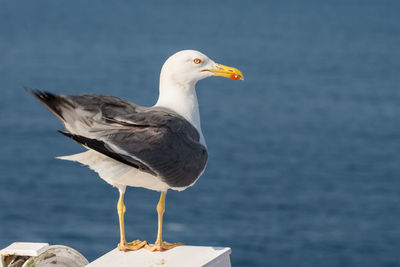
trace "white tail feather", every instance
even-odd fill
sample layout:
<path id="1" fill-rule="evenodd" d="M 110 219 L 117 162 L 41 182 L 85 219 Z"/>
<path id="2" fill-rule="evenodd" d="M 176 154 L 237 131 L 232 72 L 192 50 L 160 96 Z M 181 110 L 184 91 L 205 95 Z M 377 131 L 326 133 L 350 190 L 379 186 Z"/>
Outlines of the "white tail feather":
<path id="1" fill-rule="evenodd" d="M 91 169 L 98 173 L 100 177 L 106 180 L 114 179 L 126 173 L 132 169 L 130 166 L 123 164 L 100 153 L 96 151 L 92 150 L 88 150 L 81 153 L 65 156 L 56 157 L 57 159 L 73 161 L 86 165 Z"/>
<path id="2" fill-rule="evenodd" d="M 73 161 L 86 165 L 91 169 L 98 173 L 101 178 L 110 184 L 124 190 L 126 186 L 130 186 L 141 187 L 157 191 L 167 191 L 170 187 L 159 178 L 150 174 L 142 172 L 128 165 L 119 162 L 96 151 L 90 149 L 87 151 L 73 155 L 57 157 L 59 159 Z M 172 188 L 180 191 L 186 188 Z"/>

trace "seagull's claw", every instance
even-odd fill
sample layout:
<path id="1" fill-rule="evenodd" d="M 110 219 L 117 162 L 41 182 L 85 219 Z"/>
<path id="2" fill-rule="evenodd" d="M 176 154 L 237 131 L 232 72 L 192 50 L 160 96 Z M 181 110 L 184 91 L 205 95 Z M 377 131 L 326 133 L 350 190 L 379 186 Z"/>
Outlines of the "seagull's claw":
<path id="1" fill-rule="evenodd" d="M 121 251 L 134 251 L 142 248 L 146 246 L 148 246 L 148 242 L 146 241 L 135 240 L 135 241 L 127 243 L 119 243 L 118 245 L 118 249 Z"/>
<path id="2" fill-rule="evenodd" d="M 163 251 L 171 249 L 175 247 L 184 245 L 184 243 L 169 243 L 165 241 L 161 242 L 156 242 L 156 243 L 151 245 L 147 244 L 144 247 L 148 250 L 152 252 L 155 251 Z"/>

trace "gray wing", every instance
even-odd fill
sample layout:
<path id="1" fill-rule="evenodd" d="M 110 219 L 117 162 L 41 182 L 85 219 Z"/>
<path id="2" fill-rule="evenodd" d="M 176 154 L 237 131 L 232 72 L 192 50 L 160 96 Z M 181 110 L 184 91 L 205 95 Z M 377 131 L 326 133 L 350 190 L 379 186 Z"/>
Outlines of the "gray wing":
<path id="1" fill-rule="evenodd" d="M 29 90 L 33 95 L 62 121 L 67 131 L 62 133 L 83 145 L 97 151 L 123 163 L 159 177 L 171 187 L 184 187 L 193 183 L 201 174 L 205 167 L 208 156 L 206 148 L 199 143 L 200 137 L 198 132 L 187 120 L 170 110 L 163 108 L 150 108 L 142 107 L 115 97 L 92 94 L 76 96 L 68 95 L 57 95 L 46 92 Z"/>

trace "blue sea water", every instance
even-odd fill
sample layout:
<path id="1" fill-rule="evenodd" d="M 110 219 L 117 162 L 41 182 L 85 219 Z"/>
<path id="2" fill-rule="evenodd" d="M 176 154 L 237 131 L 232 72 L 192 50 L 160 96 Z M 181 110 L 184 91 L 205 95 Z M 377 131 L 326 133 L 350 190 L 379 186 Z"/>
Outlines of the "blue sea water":
<path id="1" fill-rule="evenodd" d="M 67 94 L 98 93 L 118 96 L 144 106 L 153 105 L 157 99 L 159 71 L 166 57 L 181 49 L 201 50 L 217 62 L 239 68 L 245 75 L 245 82 L 212 77 L 197 85 L 203 131 L 209 148 L 209 162 L 206 171 L 195 186 L 183 192 L 170 191 L 167 196 L 164 238 L 171 242 L 181 241 L 191 245 L 230 246 L 233 266 L 400 266 L 400 232 L 400 2 L 395 0 L 279 1 L 90 1 L 0 0 L 0 248 L 14 241 L 34 241 L 68 245 L 78 250 L 91 261 L 114 248 L 119 240 L 116 206 L 118 192 L 86 168 L 53 157 L 83 151 L 80 147 L 54 130 L 63 128 L 58 120 L 22 89 L 26 86 Z M 128 238 L 154 241 L 156 234 L 156 205 L 159 193 L 130 187 L 126 195 L 126 230 Z"/>

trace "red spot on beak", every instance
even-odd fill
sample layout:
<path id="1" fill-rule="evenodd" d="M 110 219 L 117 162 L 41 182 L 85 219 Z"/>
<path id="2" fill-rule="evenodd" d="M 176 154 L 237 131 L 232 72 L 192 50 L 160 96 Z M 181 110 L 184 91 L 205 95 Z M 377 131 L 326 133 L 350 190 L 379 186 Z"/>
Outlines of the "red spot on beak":
<path id="1" fill-rule="evenodd" d="M 230 77 L 230 78 L 235 80 L 239 79 L 239 76 L 235 74 L 231 74 Z"/>

